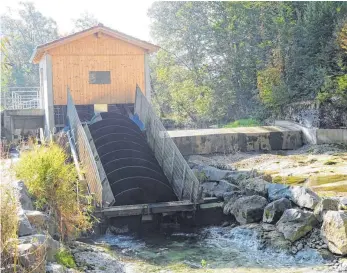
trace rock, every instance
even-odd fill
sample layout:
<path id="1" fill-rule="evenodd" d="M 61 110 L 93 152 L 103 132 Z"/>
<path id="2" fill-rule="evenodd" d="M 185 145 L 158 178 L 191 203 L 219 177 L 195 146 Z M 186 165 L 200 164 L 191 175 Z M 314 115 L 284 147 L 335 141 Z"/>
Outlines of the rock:
<path id="1" fill-rule="evenodd" d="M 220 198 L 223 198 L 223 195 L 227 192 L 231 192 L 240 190 L 239 189 L 237 186 L 232 184 L 227 181 L 223 180 L 222 180 L 218 182 L 205 182 L 201 184 L 203 190 L 203 194 L 208 197 L 213 196 Z"/>
<path id="2" fill-rule="evenodd" d="M 276 230 L 272 230 L 272 231 L 266 233 L 263 238 L 268 246 L 277 250 L 283 251 L 284 250 L 289 250 L 291 246 L 291 243 L 287 240 L 284 238 L 283 234 Z"/>
<path id="3" fill-rule="evenodd" d="M 59 242 L 55 240 L 49 235 L 39 234 L 34 234 L 36 235 L 24 236 L 19 238 L 20 243 L 23 244 L 33 244 L 38 247 L 39 245 L 41 249 L 45 249 L 47 261 L 54 261 L 55 259 L 54 257 L 58 250 L 59 250 L 60 246 Z"/>
<path id="4" fill-rule="evenodd" d="M 92 272 L 117 272 L 121 273 L 125 272 L 125 268 L 123 264 L 117 260 L 117 258 L 112 255 L 101 248 L 93 246 L 89 246 L 80 242 L 75 242 L 75 245 L 78 245 L 79 252 L 73 253 L 75 261 L 78 267 L 95 268 Z M 82 272 L 90 272 L 89 270 L 85 270 Z"/>
<path id="5" fill-rule="evenodd" d="M 18 259 L 21 265 L 29 271 L 27 272 L 35 272 L 40 273 L 45 272 L 45 249 L 38 244 L 36 243 L 22 243 L 17 246 L 17 249 Z"/>
<path id="6" fill-rule="evenodd" d="M 304 211 L 300 209 L 287 209 L 283 214 L 279 221 L 278 221 L 276 225 L 279 232 L 283 233 L 285 239 L 289 240 L 293 242 L 299 239 L 304 236 L 314 228 L 317 224 L 317 221 L 313 213 Z"/>
<path id="7" fill-rule="evenodd" d="M 321 222 L 323 221 L 323 217 L 327 210 L 328 211 L 335 211 L 339 210 L 340 203 L 339 200 L 331 198 L 325 198 L 327 199 L 322 199 L 315 208 L 314 211 L 314 213 L 318 221 Z"/>
<path id="8" fill-rule="evenodd" d="M 19 237 L 23 236 L 30 235 L 33 233 L 33 229 L 27 217 L 24 213 L 25 212 L 21 211 L 18 216 L 19 216 L 18 225 L 18 235 Z"/>
<path id="9" fill-rule="evenodd" d="M 327 244 L 330 251 L 336 254 L 343 255 L 347 255 L 347 212 L 337 211 L 327 211 L 323 218 L 323 223 L 321 229 L 321 235 L 325 243 Z"/>
<path id="10" fill-rule="evenodd" d="M 193 166 L 192 170 L 193 170 L 198 179 L 202 181 L 219 181 L 224 179 L 228 177 L 232 172 L 224 170 L 217 169 L 217 168 L 205 165 L 200 165 L 196 164 L 198 165 Z"/>
<path id="11" fill-rule="evenodd" d="M 236 197 L 240 197 L 241 196 L 241 192 L 239 191 L 233 191 L 231 192 L 227 192 L 223 193 L 223 199 L 227 204 L 232 198 Z"/>
<path id="12" fill-rule="evenodd" d="M 242 197 L 236 200 L 232 207 L 232 213 L 240 224 L 244 224 L 257 222 L 261 220 L 263 215 L 264 208 L 267 204 L 267 200 L 263 197 L 262 196 L 252 195 L 254 196 L 250 196 Z"/>
<path id="13" fill-rule="evenodd" d="M 268 192 L 269 200 L 272 201 L 277 200 L 282 198 L 286 198 L 290 200 L 300 207 L 305 208 L 311 209 L 313 210 L 320 200 L 319 196 L 311 190 L 307 188 L 299 186 L 288 186 L 280 184 L 269 184 L 268 187 Z"/>
<path id="14" fill-rule="evenodd" d="M 235 193 L 230 193 L 230 195 L 228 195 L 227 202 L 224 206 L 223 211 L 223 213 L 227 215 L 232 214 L 232 210 L 237 199 L 239 199 L 241 197 L 239 192 L 233 192 Z"/>
<path id="15" fill-rule="evenodd" d="M 67 271 L 65 267 L 59 264 L 53 263 L 48 263 L 46 267 L 46 273 L 66 273 Z"/>
<path id="16" fill-rule="evenodd" d="M 299 186 L 294 186 L 290 188 L 291 195 L 289 199 L 299 206 L 305 208 L 311 209 L 313 210 L 319 202 L 320 201 L 320 197 L 318 195 L 308 188 Z"/>
<path id="17" fill-rule="evenodd" d="M 290 187 L 282 184 L 277 184 L 269 183 L 268 188 L 268 197 L 270 201 L 274 201 L 283 198 L 291 199 L 291 196 Z"/>
<path id="18" fill-rule="evenodd" d="M 257 178 L 252 178 L 242 181 L 241 184 L 243 187 L 245 191 L 246 195 L 259 195 L 264 197 L 267 198 L 268 192 L 268 187 L 269 183 L 266 181 L 260 178 L 256 177 Z"/>
<path id="19" fill-rule="evenodd" d="M 22 209 L 25 210 L 34 210 L 33 204 L 27 189 L 23 181 L 17 181 L 16 184 L 17 184 L 16 186 L 18 190 L 19 194 L 19 200 L 21 204 Z"/>
<path id="20" fill-rule="evenodd" d="M 43 212 L 31 210 L 26 210 L 25 213 L 31 225 L 35 227 L 40 229 L 44 229 L 47 228 L 49 220 L 49 219 L 48 215 L 44 214 Z"/>
<path id="21" fill-rule="evenodd" d="M 282 198 L 278 200 L 276 200 L 270 203 L 264 208 L 263 221 L 263 222 L 268 223 L 275 224 L 281 217 L 284 211 L 288 209 L 292 208 L 291 202 L 287 199 L 286 198 Z"/>

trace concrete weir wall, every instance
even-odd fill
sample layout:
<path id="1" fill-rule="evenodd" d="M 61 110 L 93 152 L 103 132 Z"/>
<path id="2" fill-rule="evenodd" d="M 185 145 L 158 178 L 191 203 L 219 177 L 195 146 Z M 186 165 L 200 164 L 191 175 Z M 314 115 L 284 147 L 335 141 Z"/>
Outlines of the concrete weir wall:
<path id="1" fill-rule="evenodd" d="M 304 144 L 347 144 L 347 129 L 321 129 L 312 127 L 308 128 L 300 124 L 291 121 L 281 120 L 276 120 L 274 124 L 281 127 L 285 128 L 289 130 L 300 130 L 303 135 L 303 140 Z"/>
<path id="2" fill-rule="evenodd" d="M 252 151 L 269 150 L 295 149 L 302 146 L 302 134 L 300 130 L 291 130 L 276 126 L 265 126 L 261 127 L 226 128 L 214 129 L 183 130 L 167 131 L 183 155 L 200 154 L 227 153 L 231 153 L 237 151 Z"/>

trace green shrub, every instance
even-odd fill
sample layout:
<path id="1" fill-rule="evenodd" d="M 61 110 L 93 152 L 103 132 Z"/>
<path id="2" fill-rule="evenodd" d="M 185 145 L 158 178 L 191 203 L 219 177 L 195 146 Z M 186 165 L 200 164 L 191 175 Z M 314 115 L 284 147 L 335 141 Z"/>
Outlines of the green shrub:
<path id="1" fill-rule="evenodd" d="M 18 178 L 24 181 L 29 191 L 35 199 L 35 204 L 38 208 L 47 210 L 55 217 L 56 221 L 59 225 L 59 230 L 61 234 L 62 238 L 76 235 L 81 231 L 85 231 L 92 227 L 90 214 L 91 206 L 86 202 L 86 198 L 79 193 L 81 192 L 76 170 L 73 164 L 67 162 L 68 158 L 63 149 L 54 143 L 47 146 L 35 147 L 33 150 L 23 153 L 21 159 L 15 167 L 15 172 Z"/>
<path id="2" fill-rule="evenodd" d="M 227 124 L 222 127 L 225 128 L 229 128 L 246 127 L 259 126 L 261 125 L 259 121 L 255 119 L 251 118 L 247 118 L 249 119 L 240 119 L 233 122 Z"/>
<path id="3" fill-rule="evenodd" d="M 71 253 L 67 250 L 63 248 L 56 253 L 55 257 L 57 262 L 62 265 L 69 268 L 75 268 L 77 267 L 74 259 Z"/>

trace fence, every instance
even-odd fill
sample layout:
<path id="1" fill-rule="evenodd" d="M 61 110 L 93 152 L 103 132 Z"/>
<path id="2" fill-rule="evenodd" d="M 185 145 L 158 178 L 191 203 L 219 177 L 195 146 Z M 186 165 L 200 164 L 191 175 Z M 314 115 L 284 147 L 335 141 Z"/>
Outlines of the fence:
<path id="1" fill-rule="evenodd" d="M 200 187 L 200 183 L 173 141 L 168 134 L 160 119 L 156 115 L 153 109 L 137 85 L 136 91 L 135 106 L 135 114 L 137 114 L 145 126 L 147 139 L 149 144 L 165 174 L 169 180 L 175 193 L 180 200 L 189 200 L 197 204 L 201 200 Z"/>
<path id="2" fill-rule="evenodd" d="M 8 110 L 31 109 L 38 109 L 42 108 L 41 101 L 40 92 L 40 88 L 38 87 L 10 87 L 8 91 L 4 92 L 2 95 L 2 104 L 4 108 Z"/>
<path id="3" fill-rule="evenodd" d="M 82 124 L 80 120 L 75 106 L 71 95 L 69 89 L 67 92 L 67 115 L 73 140 L 75 144 L 76 150 L 84 172 L 85 172 L 85 178 L 87 182 L 90 193 L 94 195 L 97 206 L 102 207 L 102 185 L 99 173 L 89 142 Z"/>

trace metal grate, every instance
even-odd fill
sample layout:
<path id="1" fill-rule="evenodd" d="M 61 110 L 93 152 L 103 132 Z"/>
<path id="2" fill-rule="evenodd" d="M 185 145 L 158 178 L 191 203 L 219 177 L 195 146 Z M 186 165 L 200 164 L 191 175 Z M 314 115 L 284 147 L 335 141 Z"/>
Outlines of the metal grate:
<path id="1" fill-rule="evenodd" d="M 173 141 L 168 134 L 160 119 L 156 115 L 152 107 L 137 85 L 136 91 L 135 106 L 135 113 L 144 124 L 146 129 L 146 134 L 148 142 L 165 174 L 169 180 L 176 195 L 178 196 L 179 200 L 189 200 L 194 203 L 199 203 L 201 199 L 200 183 Z"/>
<path id="2" fill-rule="evenodd" d="M 87 182 L 90 193 L 94 195 L 97 206 L 102 207 L 102 185 L 99 172 L 89 142 L 82 124 L 73 101 L 72 97 L 69 90 L 67 92 L 67 115 L 73 140 L 75 144 L 76 150 L 84 172 L 85 172 L 85 178 Z"/>

